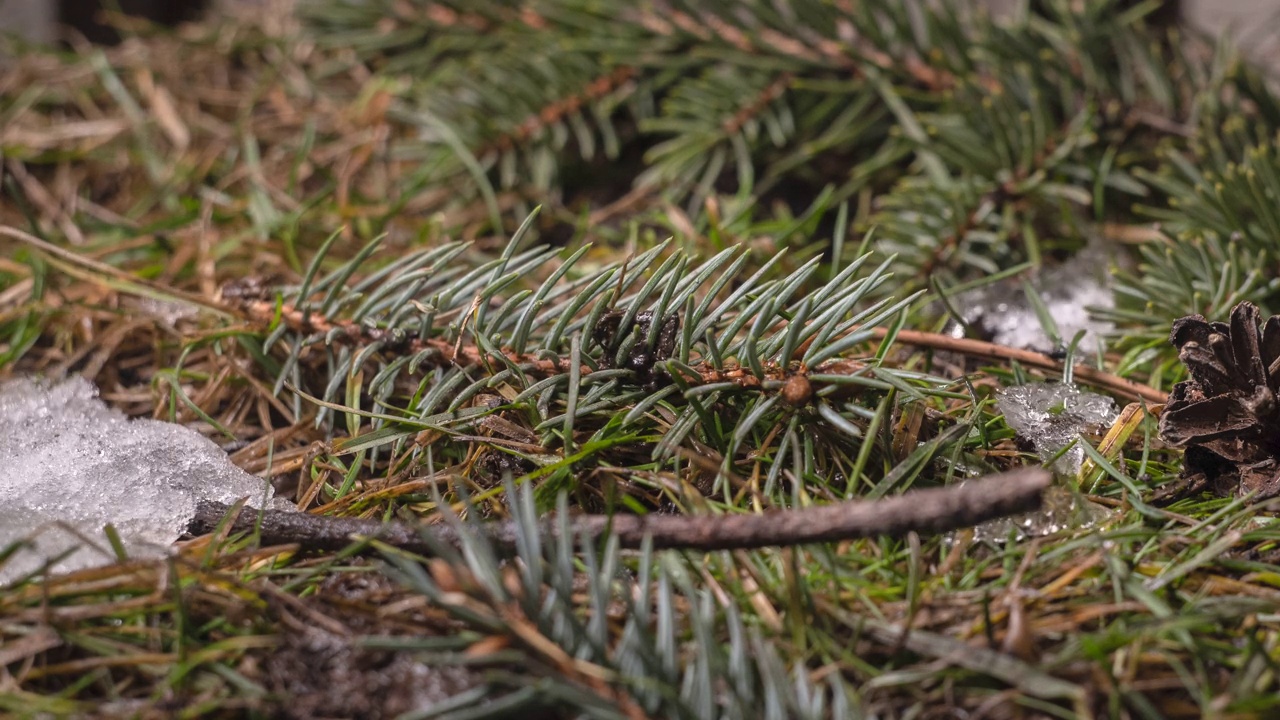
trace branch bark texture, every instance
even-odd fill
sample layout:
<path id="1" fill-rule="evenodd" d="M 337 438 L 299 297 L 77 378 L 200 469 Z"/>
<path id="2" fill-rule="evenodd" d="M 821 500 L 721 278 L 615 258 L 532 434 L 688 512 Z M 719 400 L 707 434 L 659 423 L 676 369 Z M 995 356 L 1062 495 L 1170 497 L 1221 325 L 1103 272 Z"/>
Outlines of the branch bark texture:
<path id="1" fill-rule="evenodd" d="M 855 501 L 754 514 L 698 515 L 587 515 L 570 518 L 568 526 L 575 538 L 596 539 L 612 533 L 624 548 L 639 548 L 647 535 L 656 549 L 721 550 L 788 546 L 882 536 L 901 536 L 910 532 L 937 533 L 974 526 L 982 522 L 1037 509 L 1052 477 L 1043 468 L 1024 468 L 945 488 L 928 489 L 873 501 Z M 447 524 L 430 525 L 313 515 L 299 512 L 269 510 L 262 513 L 259 539 L 262 545 L 298 544 L 304 550 L 337 551 L 366 536 L 414 553 L 432 555 L 439 544 L 459 546 L 461 539 L 458 528 Z M 483 533 L 500 551 L 515 552 L 517 530 L 512 520 L 467 526 L 461 531 Z M 188 531 L 198 536 L 212 532 L 231 508 L 222 503 L 201 503 Z M 258 524 L 258 511 L 248 508 L 232 521 L 231 532 L 252 532 Z M 557 537 L 559 524 L 549 520 L 543 526 L 544 537 Z"/>

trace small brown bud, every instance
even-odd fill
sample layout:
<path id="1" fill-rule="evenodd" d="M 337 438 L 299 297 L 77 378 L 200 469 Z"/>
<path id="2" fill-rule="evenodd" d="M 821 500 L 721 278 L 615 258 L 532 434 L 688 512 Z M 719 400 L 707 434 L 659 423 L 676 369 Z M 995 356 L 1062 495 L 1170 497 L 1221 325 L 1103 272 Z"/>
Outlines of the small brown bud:
<path id="1" fill-rule="evenodd" d="M 798 407 L 808 403 L 812 397 L 813 391 L 809 379 L 804 374 L 796 374 L 788 378 L 781 391 L 782 398 L 787 404 Z"/>

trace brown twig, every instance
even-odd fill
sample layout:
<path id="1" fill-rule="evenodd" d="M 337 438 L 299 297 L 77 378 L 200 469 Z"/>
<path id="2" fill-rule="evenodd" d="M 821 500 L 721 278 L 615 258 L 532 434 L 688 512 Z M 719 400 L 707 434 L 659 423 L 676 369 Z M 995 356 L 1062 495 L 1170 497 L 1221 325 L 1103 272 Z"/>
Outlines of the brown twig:
<path id="1" fill-rule="evenodd" d="M 1010 347 L 973 339 L 957 338 L 944 334 L 909 330 L 901 330 L 896 333 L 896 341 L 911 345 L 959 353 L 964 355 L 991 360 L 1011 361 L 1016 360 L 1024 365 L 1057 372 L 1063 369 L 1063 363 L 1045 354 Z M 1074 376 L 1094 386 L 1108 390 L 1121 397 L 1133 400 L 1143 400 L 1158 404 L 1167 402 L 1168 396 L 1166 392 L 1084 365 L 1076 365 L 1073 370 Z M 871 328 L 875 337 L 882 338 L 888 334 L 888 328 Z"/>
<path id="2" fill-rule="evenodd" d="M 911 532 L 945 532 L 1038 508 L 1052 477 L 1046 470 L 1032 466 L 951 487 L 921 490 L 895 497 L 871 501 L 855 501 L 764 513 L 705 516 L 652 515 L 579 516 L 569 519 L 568 528 L 574 537 L 593 540 L 610 533 L 624 548 L 638 548 L 649 537 L 655 549 L 683 549 L 703 551 L 789 546 L 881 536 L 901 536 Z M 306 550 L 334 551 L 346 548 L 360 537 L 370 537 L 414 553 L 431 556 L 439 545 L 460 546 L 462 538 L 457 527 L 443 524 L 429 525 L 313 515 L 307 513 L 268 510 L 261 513 L 258 542 L 268 545 L 295 544 Z M 196 536 L 212 532 L 229 510 L 226 504 L 201 502 L 188 530 Z M 518 529 L 512 521 L 473 526 L 501 551 L 514 552 Z M 258 513 L 251 510 L 239 514 L 230 526 L 233 532 L 252 532 L 259 521 Z M 557 523 L 548 520 L 541 528 L 546 537 L 558 536 Z"/>

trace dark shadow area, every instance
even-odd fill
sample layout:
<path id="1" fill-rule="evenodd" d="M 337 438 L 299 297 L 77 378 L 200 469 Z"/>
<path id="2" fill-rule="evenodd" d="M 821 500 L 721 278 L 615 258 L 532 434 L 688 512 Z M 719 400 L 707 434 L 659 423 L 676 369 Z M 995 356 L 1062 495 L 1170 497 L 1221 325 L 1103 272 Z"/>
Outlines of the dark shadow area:
<path id="1" fill-rule="evenodd" d="M 81 34 L 91 42 L 98 44 L 115 44 L 121 40 L 120 32 L 108 22 L 108 13 L 117 10 L 126 15 L 145 19 L 155 23 L 170 26 L 197 19 L 209 5 L 206 0 L 60 0 L 58 14 L 59 23 Z"/>

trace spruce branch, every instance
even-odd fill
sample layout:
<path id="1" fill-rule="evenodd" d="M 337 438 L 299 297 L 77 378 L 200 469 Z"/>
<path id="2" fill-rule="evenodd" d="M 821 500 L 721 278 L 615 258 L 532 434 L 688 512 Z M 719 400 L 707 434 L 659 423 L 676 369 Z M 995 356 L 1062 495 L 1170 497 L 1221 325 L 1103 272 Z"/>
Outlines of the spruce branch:
<path id="1" fill-rule="evenodd" d="M 714 41 L 748 55 L 786 57 L 814 67 L 834 67 L 865 79 L 867 66 L 894 73 L 905 72 L 923 88 L 933 91 L 944 91 L 954 86 L 955 78 L 948 70 L 927 64 L 916 53 L 906 53 L 901 59 L 882 49 L 866 34 L 860 34 L 848 43 L 822 35 L 817 30 L 823 23 L 815 22 L 805 27 L 746 27 L 723 7 L 700 8 L 696 15 L 682 11 L 667 2 L 656 2 L 638 12 L 637 23 L 659 36 L 672 37 L 678 30 L 705 43 Z M 838 12 L 827 12 L 827 20 L 847 19 L 858 16 L 852 8 L 837 6 Z M 811 13 L 819 8 L 806 7 Z M 867 21 L 865 15 L 857 20 Z"/>
<path id="2" fill-rule="evenodd" d="M 300 336 L 314 338 L 312 345 L 349 345 L 356 348 L 374 347 L 391 356 L 425 354 L 425 359 L 418 364 L 418 368 L 487 367 L 514 365 L 530 377 L 543 378 L 570 373 L 573 368 L 569 358 L 548 359 L 509 350 L 495 351 L 471 342 L 451 341 L 440 338 L 412 338 L 400 333 L 349 321 L 330 319 L 291 305 L 278 305 L 269 301 L 252 299 L 227 307 L 239 313 L 259 331 L 265 333 L 275 322 Z M 728 383 L 743 389 L 771 388 L 786 391 L 789 404 L 802 405 L 824 386 L 821 379 L 805 380 L 803 385 L 795 379 L 813 375 L 850 376 L 865 373 L 869 368 L 867 363 L 845 359 L 832 359 L 810 368 L 803 365 L 784 367 L 775 362 L 761 363 L 762 374 L 755 374 L 751 369 L 731 362 L 722 367 L 713 367 L 709 361 L 699 361 L 688 369 L 677 367 L 671 371 L 688 387 Z M 578 367 L 582 376 L 613 368 L 583 364 Z M 883 338 L 883 328 L 874 328 L 869 331 Z M 800 390 L 811 382 L 813 387 Z"/>
<path id="3" fill-rule="evenodd" d="M 481 526 L 449 518 L 460 547 L 438 543 L 429 561 L 376 540 L 372 541 L 404 584 L 470 627 L 499 638 L 590 688 L 594 698 L 611 698 L 630 713 L 641 707 L 650 717 L 700 719 L 815 720 L 850 716 L 850 691 L 837 672 L 822 681 L 781 659 L 765 636 L 746 624 L 735 604 L 713 603 L 711 594 L 688 583 L 689 558 L 678 555 L 659 556 L 648 541 L 624 557 L 617 537 L 574 537 L 566 497 L 560 496 L 559 511 L 549 523 L 539 519 L 530 485 L 508 486 L 515 546 L 494 544 Z"/>
<path id="4" fill-rule="evenodd" d="M 911 20 L 895 2 L 832 3 L 815 0 L 704 3 L 553 0 L 458 9 L 425 0 L 353 4 L 344 0 L 313 0 L 302 12 L 330 43 L 353 46 L 364 59 L 412 75 L 414 90 L 397 98 L 392 115 L 421 132 L 397 145 L 397 154 L 419 159 L 449 191 L 447 203 L 472 204 L 482 196 L 490 211 L 455 216 L 497 219 L 498 193 L 504 206 L 543 201 L 558 220 L 576 224 L 575 205 L 588 198 L 592 232 L 613 233 L 599 224 L 624 214 L 654 220 L 684 201 L 684 229 L 720 225 L 713 200 L 726 191 L 771 211 L 781 199 L 792 214 L 828 186 L 831 206 L 871 190 L 873 222 L 913 290 L 937 270 L 960 282 L 1041 257 L 1040 238 L 1073 237 L 1080 225 L 1151 191 L 1129 169 L 1151 165 L 1158 140 L 1183 135 L 1214 69 L 1116 3 L 1075 11 L 1065 3 L 1044 3 L 1026 19 L 996 21 L 970 2 L 958 2 Z M 598 149 L 644 166 L 584 189 L 578 174 Z M 1107 158 L 1123 142 L 1126 152 Z"/>
<path id="5" fill-rule="evenodd" d="M 531 114 L 519 123 L 514 130 L 500 135 L 476 154 L 481 157 L 486 157 L 493 153 L 505 153 L 529 143 L 535 136 L 593 103 L 599 101 L 619 89 L 636 75 L 635 69 L 628 66 L 620 66 L 591 80 L 579 90 L 573 91 L 550 101 L 536 112 Z"/>
<path id="6" fill-rule="evenodd" d="M 725 136 L 733 136 L 740 132 L 747 123 L 755 119 L 757 115 L 783 95 L 794 80 L 793 73 L 784 72 L 771 82 L 754 97 L 731 116 L 722 121 L 721 127 Z"/>

